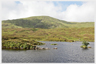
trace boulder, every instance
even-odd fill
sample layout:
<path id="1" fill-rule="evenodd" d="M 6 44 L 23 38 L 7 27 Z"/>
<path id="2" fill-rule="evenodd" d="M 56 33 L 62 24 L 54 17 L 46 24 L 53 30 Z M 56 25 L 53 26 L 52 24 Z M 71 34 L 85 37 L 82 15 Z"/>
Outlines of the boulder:
<path id="1" fill-rule="evenodd" d="M 50 48 L 47 47 L 44 49 L 48 50 Z"/>
<path id="2" fill-rule="evenodd" d="M 57 47 L 52 48 L 55 49 L 57 49 Z"/>
<path id="3" fill-rule="evenodd" d="M 87 48 L 92 48 L 90 46 Z"/>

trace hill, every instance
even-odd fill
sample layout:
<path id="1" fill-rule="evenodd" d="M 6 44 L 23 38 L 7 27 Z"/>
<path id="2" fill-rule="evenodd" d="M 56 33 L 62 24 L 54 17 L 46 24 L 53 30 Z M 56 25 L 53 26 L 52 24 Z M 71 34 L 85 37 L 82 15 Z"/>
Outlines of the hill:
<path id="1" fill-rule="evenodd" d="M 3 20 L 2 23 L 2 27 L 5 28 L 42 28 L 46 29 L 55 28 L 72 28 L 77 27 L 75 28 L 88 27 L 94 27 L 94 22 L 79 22 L 81 23 L 75 22 L 69 22 L 62 20 L 61 20 L 47 16 L 36 16 L 32 17 L 18 19 L 10 20 Z"/>

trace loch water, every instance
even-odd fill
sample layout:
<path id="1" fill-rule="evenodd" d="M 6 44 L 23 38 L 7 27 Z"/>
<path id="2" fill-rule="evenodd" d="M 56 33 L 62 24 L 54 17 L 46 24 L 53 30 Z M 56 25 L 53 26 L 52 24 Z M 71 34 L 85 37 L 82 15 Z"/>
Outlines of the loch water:
<path id="1" fill-rule="evenodd" d="M 2 63 L 94 63 L 94 42 L 89 42 L 91 47 L 91 48 L 86 49 L 82 49 L 80 46 L 82 45 L 82 42 L 71 42 L 73 43 L 69 42 L 58 42 L 44 41 L 40 41 L 47 44 L 39 46 L 40 47 L 47 47 L 51 49 L 47 50 L 2 50 Z M 50 45 L 53 43 L 57 43 L 57 45 Z M 57 49 L 52 49 L 55 47 L 57 47 Z"/>

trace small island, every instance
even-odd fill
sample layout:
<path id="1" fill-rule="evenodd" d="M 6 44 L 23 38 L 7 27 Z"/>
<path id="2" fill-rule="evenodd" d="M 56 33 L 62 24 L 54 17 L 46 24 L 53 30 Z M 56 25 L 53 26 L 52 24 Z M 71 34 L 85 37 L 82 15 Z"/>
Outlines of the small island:
<path id="1" fill-rule="evenodd" d="M 2 49 L 8 49 L 21 50 L 33 50 L 37 49 L 37 46 L 35 45 L 44 45 L 45 43 L 35 41 L 35 40 L 21 39 L 10 39 L 8 40 L 3 40 L 2 43 Z"/>
<path id="2" fill-rule="evenodd" d="M 50 44 L 53 45 L 58 45 L 56 43 L 54 44 Z"/>
<path id="3" fill-rule="evenodd" d="M 85 49 L 89 48 L 87 46 L 90 44 L 86 41 L 83 41 L 82 45 L 83 44 L 81 47 L 81 48 Z"/>

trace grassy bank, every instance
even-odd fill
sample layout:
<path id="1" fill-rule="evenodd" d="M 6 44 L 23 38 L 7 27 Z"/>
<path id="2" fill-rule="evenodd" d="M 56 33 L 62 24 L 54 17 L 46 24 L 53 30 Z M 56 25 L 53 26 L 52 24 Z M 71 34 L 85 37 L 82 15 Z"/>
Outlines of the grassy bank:
<path id="1" fill-rule="evenodd" d="M 9 28 L 3 28 L 2 31 L 2 40 L 10 40 L 10 39 L 14 41 L 15 40 L 20 40 L 25 39 L 29 40 L 42 41 L 62 41 L 67 42 L 82 41 L 89 41 L 93 42 L 94 40 L 94 28 L 92 27 L 88 27 L 90 28 L 63 28 L 49 29 L 42 29 L 34 28 L 36 29 L 32 28 L 13 28 L 15 29 Z"/>

